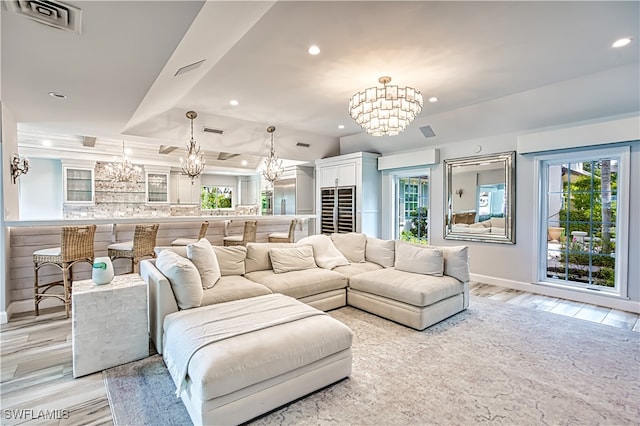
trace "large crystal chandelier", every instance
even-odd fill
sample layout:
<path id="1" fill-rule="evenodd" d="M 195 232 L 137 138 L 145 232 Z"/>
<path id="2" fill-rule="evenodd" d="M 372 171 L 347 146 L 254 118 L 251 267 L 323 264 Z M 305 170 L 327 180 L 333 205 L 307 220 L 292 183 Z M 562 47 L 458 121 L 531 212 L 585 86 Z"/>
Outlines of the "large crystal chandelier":
<path id="1" fill-rule="evenodd" d="M 423 105 L 423 98 L 421 92 L 411 87 L 400 87 L 393 85 L 386 85 L 391 81 L 391 77 L 383 76 L 378 79 L 384 87 L 371 87 L 352 96 L 349 103 L 350 116 L 369 134 L 375 136 L 395 136 L 404 130 L 415 118 L 421 112 Z"/>
<path id="2" fill-rule="evenodd" d="M 194 184 L 194 179 L 200 175 L 204 169 L 205 165 L 204 153 L 200 153 L 200 148 L 194 139 L 193 134 L 193 120 L 197 117 L 197 113 L 193 111 L 188 111 L 185 116 L 191 120 L 191 137 L 189 143 L 186 144 L 187 150 L 187 156 L 186 160 L 180 159 L 182 174 L 190 176 L 192 185 Z"/>
<path id="3" fill-rule="evenodd" d="M 122 145 L 122 155 L 119 161 L 107 164 L 105 168 L 106 170 L 107 178 L 113 182 L 129 183 L 133 183 L 137 182 L 140 176 L 140 167 L 132 165 L 125 152 L 125 143 L 123 140 Z"/>
<path id="4" fill-rule="evenodd" d="M 265 179 L 272 185 L 280 178 L 283 173 L 284 169 L 282 160 L 278 160 L 275 152 L 274 145 L 274 133 L 276 129 L 274 126 L 268 126 L 267 131 L 270 135 L 270 150 L 268 156 L 265 160 L 263 165 L 262 174 Z"/>

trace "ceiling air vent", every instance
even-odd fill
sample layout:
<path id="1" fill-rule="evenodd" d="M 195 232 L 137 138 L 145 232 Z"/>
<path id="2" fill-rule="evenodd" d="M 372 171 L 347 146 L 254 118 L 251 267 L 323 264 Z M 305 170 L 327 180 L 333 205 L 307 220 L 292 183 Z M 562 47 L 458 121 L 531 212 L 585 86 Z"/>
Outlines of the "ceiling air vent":
<path id="1" fill-rule="evenodd" d="M 310 144 L 301 142 L 297 142 L 296 146 L 301 147 L 309 148 L 310 146 Z"/>
<path id="2" fill-rule="evenodd" d="M 432 130 L 431 126 L 427 125 L 428 126 L 423 126 L 418 129 L 421 131 L 425 138 L 427 138 L 434 137 L 435 135 L 434 131 Z"/>
<path id="3" fill-rule="evenodd" d="M 57 1 L 37 0 L 11 0 L 6 2 L 8 9 L 18 14 L 43 24 L 56 28 L 81 34 L 81 23 L 82 11 L 78 8 Z"/>
<path id="4" fill-rule="evenodd" d="M 222 161 L 227 160 L 238 156 L 241 154 L 230 153 L 224 152 L 220 152 L 217 159 Z"/>
<path id="5" fill-rule="evenodd" d="M 203 132 L 218 134 L 222 135 L 224 132 L 224 130 L 220 129 L 205 127 L 207 126 L 203 127 Z"/>
<path id="6" fill-rule="evenodd" d="M 178 69 L 174 75 L 174 77 L 180 75 L 198 68 L 199 67 L 204 63 L 205 59 L 204 59 L 197 62 L 185 66 Z"/>
<path id="7" fill-rule="evenodd" d="M 158 152 L 160 154 L 168 154 L 173 151 L 177 149 L 178 148 L 174 146 L 170 146 L 160 145 Z"/>

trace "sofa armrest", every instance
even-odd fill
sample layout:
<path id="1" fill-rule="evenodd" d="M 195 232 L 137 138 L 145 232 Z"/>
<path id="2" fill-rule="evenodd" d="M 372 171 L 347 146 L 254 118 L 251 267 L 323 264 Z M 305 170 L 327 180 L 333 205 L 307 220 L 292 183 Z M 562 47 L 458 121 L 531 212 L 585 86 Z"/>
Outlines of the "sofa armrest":
<path id="1" fill-rule="evenodd" d="M 158 353 L 162 355 L 163 343 L 163 324 L 165 316 L 179 310 L 172 288 L 168 280 L 155 266 L 155 259 L 148 259 L 140 261 L 140 275 L 147 284 L 148 288 L 148 300 L 150 335 Z"/>

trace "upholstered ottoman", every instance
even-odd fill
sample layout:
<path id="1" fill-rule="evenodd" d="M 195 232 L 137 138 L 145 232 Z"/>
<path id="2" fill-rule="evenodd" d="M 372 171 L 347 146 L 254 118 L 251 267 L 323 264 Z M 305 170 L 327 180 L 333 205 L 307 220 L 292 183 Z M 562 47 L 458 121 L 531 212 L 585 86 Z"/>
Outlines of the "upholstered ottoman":
<path id="1" fill-rule="evenodd" d="M 352 332 L 347 326 L 323 312 L 282 294 L 271 294 L 181 311 L 168 315 L 164 322 L 164 344 L 163 357 L 177 388 L 177 393 L 182 399 L 194 424 L 236 424 L 244 422 L 344 378 L 350 375 L 352 360 L 351 348 Z"/>

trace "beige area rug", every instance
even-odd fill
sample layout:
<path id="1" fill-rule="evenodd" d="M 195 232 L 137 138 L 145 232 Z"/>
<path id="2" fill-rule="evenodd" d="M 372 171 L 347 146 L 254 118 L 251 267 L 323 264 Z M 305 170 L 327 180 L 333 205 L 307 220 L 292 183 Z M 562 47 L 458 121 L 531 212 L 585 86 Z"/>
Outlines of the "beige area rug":
<path id="1" fill-rule="evenodd" d="M 611 327 L 480 298 L 473 298 L 469 309 L 424 331 L 419 332 L 352 308 L 344 308 L 331 312 L 332 316 L 347 324 L 354 332 L 353 371 L 349 378 L 254 420 L 251 424 L 262 425 L 336 424 L 341 425 L 464 425 L 482 423 L 513 425 L 637 425 L 640 417 L 640 334 Z M 175 390 L 159 356 L 104 371 L 115 424 L 189 424 L 189 419 L 179 405 L 169 410 L 160 407 L 154 412 L 141 406 L 157 403 L 158 394 L 171 399 Z M 165 378 L 156 382 L 144 377 L 144 369 L 134 367 L 141 363 L 155 364 L 155 368 L 146 368 Z M 115 387 L 110 372 L 117 369 L 129 384 L 123 388 Z"/>

